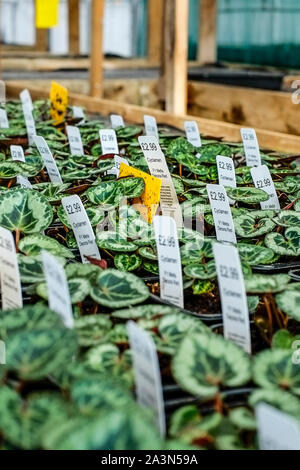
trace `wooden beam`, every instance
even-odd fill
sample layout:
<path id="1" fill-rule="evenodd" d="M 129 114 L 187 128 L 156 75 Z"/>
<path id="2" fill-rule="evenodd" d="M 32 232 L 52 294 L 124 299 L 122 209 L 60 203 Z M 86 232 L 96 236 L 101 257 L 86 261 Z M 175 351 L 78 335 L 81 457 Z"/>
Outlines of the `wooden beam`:
<path id="1" fill-rule="evenodd" d="M 291 93 L 278 91 L 254 89 L 250 88 L 222 85 L 199 82 L 189 82 L 189 103 L 188 108 L 190 114 L 197 115 L 205 118 L 234 123 L 245 127 L 258 127 L 279 132 L 300 135 L 300 126 L 299 117 L 300 105 L 296 105 L 292 102 Z"/>
<path id="2" fill-rule="evenodd" d="M 104 4 L 104 0 L 92 0 L 92 4 L 91 19 L 92 23 L 91 28 L 91 55 L 90 82 L 90 94 L 91 96 L 100 98 L 103 93 L 103 52 L 102 48 L 103 40 L 103 24 Z"/>
<path id="3" fill-rule="evenodd" d="M 126 104 L 114 101 L 95 98 L 84 95 L 71 93 L 69 97 L 70 104 L 85 107 L 88 112 L 106 115 L 113 113 L 121 114 L 126 121 L 141 124 L 145 114 L 149 114 L 155 117 L 159 124 L 165 124 L 179 128 L 183 130 L 185 120 L 192 120 L 196 121 L 202 134 L 224 139 L 230 142 L 241 142 L 240 131 L 240 126 L 233 124 L 186 115 L 176 116 L 167 112 L 139 106 Z M 289 153 L 300 153 L 300 137 L 256 128 L 259 144 L 262 149 L 269 149 Z M 20 93 L 25 87 L 21 84 L 17 85 L 12 82 L 7 82 L 7 96 L 10 98 L 18 98 Z M 49 90 L 42 88 L 32 86 L 28 88 L 33 99 L 49 98 Z"/>
<path id="4" fill-rule="evenodd" d="M 69 42 L 69 53 L 72 55 L 80 55 L 80 0 L 68 0 L 68 20 Z"/>
<path id="5" fill-rule="evenodd" d="M 148 58 L 149 62 L 153 65 L 159 65 L 161 58 L 162 41 L 163 33 L 163 0 L 148 0 Z"/>
<path id="6" fill-rule="evenodd" d="M 203 64 L 204 63 L 212 63 L 216 62 L 217 58 L 217 18 L 218 0 L 200 0 L 199 30 L 198 49 L 198 61 Z"/>
<path id="7" fill-rule="evenodd" d="M 165 0 L 164 25 L 164 72 L 164 81 L 163 79 L 165 94 L 166 110 L 171 113 L 178 114 L 185 114 L 187 107 L 187 79 L 188 67 L 187 63 L 188 55 L 188 22 L 189 0 Z"/>

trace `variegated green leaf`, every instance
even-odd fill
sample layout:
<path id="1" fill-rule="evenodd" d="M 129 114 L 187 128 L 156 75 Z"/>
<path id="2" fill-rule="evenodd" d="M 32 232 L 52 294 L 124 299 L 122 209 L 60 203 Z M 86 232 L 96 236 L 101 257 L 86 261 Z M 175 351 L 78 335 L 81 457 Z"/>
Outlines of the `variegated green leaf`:
<path id="1" fill-rule="evenodd" d="M 249 399 L 249 404 L 254 408 L 260 403 L 265 403 L 278 409 L 294 417 L 300 421 L 300 400 L 295 396 L 288 392 L 281 389 L 270 389 L 269 387 L 262 389 L 257 389 L 253 391 Z"/>
<path id="2" fill-rule="evenodd" d="M 197 263 L 187 265 L 184 269 L 184 273 L 190 278 L 204 280 L 217 278 L 216 268 L 214 260 L 212 260 L 207 263 L 203 264 Z"/>
<path id="3" fill-rule="evenodd" d="M 300 321 L 300 291 L 292 289 L 293 284 L 291 284 L 291 289 L 286 290 L 276 295 L 276 303 L 279 309 L 280 309 L 286 314 L 291 317 L 297 319 L 295 320 Z"/>
<path id="4" fill-rule="evenodd" d="M 242 262 L 248 263 L 251 266 L 263 264 L 266 264 L 272 261 L 275 253 L 272 249 L 264 247 L 265 246 L 247 244 L 245 243 L 239 243 L 238 248 L 239 254 Z"/>
<path id="5" fill-rule="evenodd" d="M 51 224 L 53 216 L 52 209 L 46 198 L 35 192 L 29 189 L 18 189 L 0 196 L 0 225 L 12 231 L 18 230 L 21 232 L 28 234 L 38 233 L 44 230 Z"/>
<path id="6" fill-rule="evenodd" d="M 78 335 L 80 345 L 85 347 L 98 344 L 105 341 L 108 333 L 112 327 L 112 323 L 108 317 L 104 315 L 87 315 L 82 317 L 75 319 L 75 328 Z"/>
<path id="7" fill-rule="evenodd" d="M 270 197 L 265 191 L 251 187 L 242 187 L 236 188 L 226 187 L 227 196 L 232 199 L 239 202 L 243 202 L 249 204 L 259 204 L 257 203 L 268 201 Z"/>
<path id="8" fill-rule="evenodd" d="M 102 231 L 101 233 L 99 230 L 96 234 L 96 241 L 99 248 L 108 250 L 124 252 L 132 252 L 137 250 L 137 246 L 132 242 L 120 237 L 119 233 L 113 232 L 106 232 Z"/>
<path id="9" fill-rule="evenodd" d="M 44 330 L 35 329 L 15 334 L 7 338 L 6 343 L 6 367 L 10 370 L 16 372 L 21 379 L 28 380 L 38 380 L 46 377 L 53 372 L 62 368 L 73 358 L 77 351 L 77 336 L 72 330 L 65 328 L 42 329 Z"/>
<path id="10" fill-rule="evenodd" d="M 275 293 L 280 292 L 286 289 L 291 279 L 290 279 L 289 275 L 284 274 L 268 275 L 258 274 L 254 274 L 250 276 L 245 278 L 245 287 L 247 292 L 256 294 L 271 293 Z"/>
<path id="11" fill-rule="evenodd" d="M 276 254 L 290 256 L 300 256 L 300 227 L 290 227 L 290 228 L 286 229 L 284 236 L 279 233 L 272 233 L 268 234 L 265 238 L 265 242 L 266 246 L 272 249 Z"/>
<path id="12" fill-rule="evenodd" d="M 298 226 L 299 228 L 300 224 L 300 212 L 292 211 L 281 211 L 273 220 L 279 225 L 285 227 Z"/>
<path id="13" fill-rule="evenodd" d="M 89 295 L 91 287 L 90 283 L 87 279 L 81 278 L 73 278 L 68 280 L 68 285 L 71 301 L 72 304 L 76 304 L 84 301 L 87 296 Z M 39 296 L 45 300 L 48 300 L 48 292 L 46 283 L 40 283 L 36 288 L 36 292 Z"/>
<path id="14" fill-rule="evenodd" d="M 299 365 L 293 363 L 291 351 L 283 349 L 273 349 L 269 350 L 265 350 L 259 353 L 254 359 L 253 372 L 253 378 L 256 384 L 263 388 L 272 390 L 276 389 L 289 391 L 296 395 L 300 395 L 300 384 Z"/>
<path id="15" fill-rule="evenodd" d="M 249 356 L 240 348 L 233 343 L 217 335 L 198 333 L 187 336 L 181 343 L 173 359 L 172 368 L 174 377 L 177 382 L 183 389 L 200 398 L 212 398 L 217 394 L 220 388 L 224 386 L 231 387 L 237 387 L 245 384 L 251 379 L 251 365 Z"/>
<path id="16" fill-rule="evenodd" d="M 100 274 L 97 279 L 96 284 L 91 290 L 91 297 L 100 304 L 111 308 L 112 309 L 126 307 L 130 305 L 134 305 L 144 302 L 149 296 L 149 290 L 143 281 L 131 273 L 122 273 L 114 269 L 107 269 Z"/>
<path id="17" fill-rule="evenodd" d="M 251 238 L 258 237 L 267 233 L 271 232 L 274 228 L 276 226 L 274 222 L 268 218 L 255 218 L 250 215 L 242 215 L 234 218 L 234 223 L 236 234 L 241 237 L 246 238 Z"/>
<path id="18" fill-rule="evenodd" d="M 130 255 L 126 254 L 119 254 L 114 257 L 114 264 L 117 269 L 121 271 L 128 272 L 134 271 L 140 267 L 142 263 L 142 259 L 138 255 L 134 254 Z"/>
<path id="19" fill-rule="evenodd" d="M 165 305 L 155 304 L 149 304 L 147 305 L 136 306 L 133 310 L 132 308 L 127 309 L 117 310 L 112 313 L 112 317 L 123 319 L 138 319 L 142 318 L 146 319 L 159 318 L 165 315 L 180 313 L 180 309 L 174 307 L 170 307 Z"/>
<path id="20" fill-rule="evenodd" d="M 70 258 L 75 258 L 72 252 L 54 239 L 40 234 L 35 234 L 23 238 L 18 245 L 19 250 L 27 255 L 31 255 L 34 256 L 40 254 L 42 250 L 48 251 L 52 254 L 59 257 Z"/>

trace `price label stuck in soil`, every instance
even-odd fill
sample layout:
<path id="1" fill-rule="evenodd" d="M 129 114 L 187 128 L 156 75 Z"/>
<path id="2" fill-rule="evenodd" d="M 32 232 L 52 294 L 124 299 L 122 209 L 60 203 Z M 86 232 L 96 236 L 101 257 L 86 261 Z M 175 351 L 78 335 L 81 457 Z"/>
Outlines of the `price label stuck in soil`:
<path id="1" fill-rule="evenodd" d="M 20 98 L 22 105 L 28 107 L 29 110 L 30 108 L 30 111 L 33 111 L 34 107 L 33 106 L 32 99 L 30 93 L 27 89 L 24 89 L 20 94 Z"/>
<path id="2" fill-rule="evenodd" d="M 71 154 L 74 156 L 82 156 L 84 155 L 84 151 L 80 132 L 79 128 L 74 126 L 68 126 L 66 127 L 70 148 Z"/>
<path id="3" fill-rule="evenodd" d="M 300 450 L 300 426 L 299 421 L 292 416 L 264 403 L 262 403 L 256 406 L 256 414 L 258 426 L 258 433 L 260 450 L 273 450 L 277 451 L 282 450 Z"/>
<path id="4" fill-rule="evenodd" d="M 235 168 L 234 163 L 232 158 L 219 155 L 218 155 L 216 159 L 218 172 L 219 185 L 231 187 L 236 188 L 236 179 Z M 234 204 L 236 202 L 229 198 L 228 199 L 230 204 Z"/>
<path id="5" fill-rule="evenodd" d="M 243 143 L 246 159 L 246 165 L 250 167 L 261 166 L 261 159 L 260 150 L 255 130 L 251 128 L 241 128 L 241 135 Z"/>
<path id="6" fill-rule="evenodd" d="M 236 245 L 237 242 L 233 220 L 230 207 L 228 198 L 224 186 L 218 185 L 213 185 L 209 184 L 207 187 L 207 191 L 213 215 L 216 233 L 217 240 L 221 242 L 235 243 Z"/>
<path id="7" fill-rule="evenodd" d="M 157 123 L 155 118 L 151 116 L 147 115 L 145 115 L 144 118 L 144 122 L 145 132 L 146 136 L 152 136 L 156 137 L 157 141 L 159 141 L 159 137 Z"/>
<path id="8" fill-rule="evenodd" d="M 260 203 L 262 210 L 280 210 L 280 206 L 273 180 L 268 167 L 265 165 L 260 166 L 251 169 L 251 174 L 255 187 L 264 191 L 270 196 L 269 200 L 264 202 Z"/>
<path id="9" fill-rule="evenodd" d="M 48 252 L 43 250 L 42 253 L 43 268 L 46 280 L 48 295 L 49 308 L 62 317 L 64 323 L 67 328 L 74 328 L 74 321 L 70 296 L 66 275 L 63 267 L 55 258 L 55 257 Z"/>
<path id="10" fill-rule="evenodd" d="M 0 108 L 0 128 L 4 129 L 8 129 L 9 127 L 9 123 L 6 110 L 2 108 Z"/>
<path id="11" fill-rule="evenodd" d="M 34 145 L 34 137 L 36 134 L 36 129 L 35 122 L 33 117 L 32 110 L 28 104 L 23 104 L 22 106 L 25 123 L 26 126 L 29 143 L 29 145 Z"/>
<path id="12" fill-rule="evenodd" d="M 237 248 L 231 245 L 225 245 L 218 243 L 214 243 L 213 249 L 217 272 L 220 295 L 221 299 L 224 330 L 224 337 L 234 342 L 250 354 L 251 352 L 251 342 L 250 325 L 248 307 L 243 275 L 240 259 Z"/>
<path id="13" fill-rule="evenodd" d="M 117 114 L 113 114 L 110 116 L 111 124 L 113 129 L 116 129 L 120 127 L 125 127 L 125 124 L 122 116 Z"/>
<path id="14" fill-rule="evenodd" d="M 135 322 L 130 321 L 127 325 L 130 345 L 133 357 L 133 364 L 136 387 L 137 400 L 140 405 L 145 407 L 151 409 L 154 415 L 155 423 L 160 431 L 161 436 L 165 436 L 166 428 L 163 396 L 160 369 L 155 344 L 149 333 L 140 328 Z"/>
<path id="15" fill-rule="evenodd" d="M 11 144 L 10 149 L 11 156 L 14 161 L 18 161 L 25 162 L 25 157 L 24 152 L 22 146 L 12 145 Z"/>
<path id="16" fill-rule="evenodd" d="M 103 155 L 110 154 L 119 154 L 119 150 L 116 133 L 115 130 L 111 129 L 103 129 L 99 131 L 99 132 L 102 150 Z"/>
<path id="17" fill-rule="evenodd" d="M 186 134 L 187 139 L 193 146 L 197 148 L 201 147 L 202 144 L 200 135 L 197 123 L 194 121 L 185 121 L 184 126 Z"/>
<path id="18" fill-rule="evenodd" d="M 0 226 L 0 270 L 1 284 L 2 306 L 2 310 L 11 310 L 23 307 L 23 302 L 21 286 L 19 269 L 15 245 L 14 238 L 12 232 Z"/>
<path id="19" fill-rule="evenodd" d="M 62 183 L 62 179 L 55 161 L 51 152 L 48 145 L 43 137 L 39 136 L 34 136 L 34 142 L 37 147 L 46 167 L 50 180 L 53 183 Z"/>
<path id="20" fill-rule="evenodd" d="M 181 210 L 176 192 L 168 166 L 164 155 L 156 138 L 152 136 L 142 136 L 138 139 L 144 155 L 147 162 L 151 175 L 162 180 L 162 185 L 160 195 L 160 203 L 163 216 L 168 216 L 174 218 L 178 227 L 183 227 L 183 222 Z"/>
<path id="21" fill-rule="evenodd" d="M 77 195 L 71 195 L 73 196 L 66 197 L 62 199 L 62 204 L 67 215 L 70 224 L 74 233 L 83 263 L 89 263 L 86 256 L 99 260 L 101 259 L 99 250 L 96 244 L 94 232 L 86 211 L 79 196 Z"/>
<path id="22" fill-rule="evenodd" d="M 160 294 L 162 299 L 167 301 L 176 306 L 183 308 L 184 302 L 182 272 L 181 259 L 176 225 L 173 218 L 164 216 L 156 216 L 154 219 L 154 225 L 156 244 L 158 256 L 160 283 Z"/>

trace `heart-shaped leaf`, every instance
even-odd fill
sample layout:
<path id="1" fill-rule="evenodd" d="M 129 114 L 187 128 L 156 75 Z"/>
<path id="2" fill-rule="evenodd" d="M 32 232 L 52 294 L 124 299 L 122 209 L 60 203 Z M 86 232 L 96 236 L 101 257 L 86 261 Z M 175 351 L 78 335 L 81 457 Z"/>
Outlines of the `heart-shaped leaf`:
<path id="1" fill-rule="evenodd" d="M 128 178 L 121 179 L 117 182 L 121 187 L 121 191 L 124 196 L 128 198 L 135 198 L 139 197 L 144 193 L 145 189 L 145 181 L 141 178 L 130 177 Z"/>
<path id="2" fill-rule="evenodd" d="M 251 376 L 251 365 L 249 356 L 243 350 L 233 343 L 217 335 L 198 333 L 187 336 L 181 343 L 174 357 L 172 367 L 174 377 L 177 382 L 183 389 L 196 396 L 202 398 L 210 398 L 214 397 L 222 386 L 235 387 L 243 385 L 247 383 Z"/>
<path id="3" fill-rule="evenodd" d="M 59 183 L 51 183 L 47 182 L 45 183 L 40 183 L 33 185 L 33 189 L 39 191 L 39 193 L 46 197 L 46 199 L 50 202 L 56 202 L 61 200 L 65 195 L 65 191 L 69 188 L 70 184 L 70 183 L 61 184 Z"/>
<path id="4" fill-rule="evenodd" d="M 123 382 L 129 387 L 132 385 L 133 379 L 132 364 L 131 351 L 120 352 L 119 348 L 113 344 L 108 343 L 106 344 L 102 344 L 94 347 L 89 350 L 86 356 L 86 362 L 91 368 L 101 373 L 106 374 L 112 377 L 117 378 Z"/>
<path id="5" fill-rule="evenodd" d="M 115 256 L 114 260 L 114 264 L 117 269 L 121 271 L 128 272 L 134 271 L 140 267 L 142 263 L 142 260 L 138 255 L 134 254 L 130 255 L 126 254 L 119 254 Z"/>
<path id="6" fill-rule="evenodd" d="M 293 284 L 291 284 L 289 289 L 276 295 L 276 303 L 279 309 L 280 309 L 289 316 L 296 319 L 298 321 L 300 321 L 300 290 L 293 290 Z"/>
<path id="7" fill-rule="evenodd" d="M 299 420 L 300 420 L 300 400 L 295 396 L 288 392 L 281 389 L 270 389 L 269 387 L 265 389 L 258 389 L 253 391 L 249 399 L 249 404 L 254 408 L 260 403 L 265 403 L 278 409 L 285 413 L 289 414 Z"/>
<path id="8" fill-rule="evenodd" d="M 96 186 L 90 188 L 86 191 L 86 195 L 88 199 L 92 204 L 99 205 L 105 210 L 110 210 L 113 208 L 118 206 L 121 201 L 123 196 L 122 193 L 122 187 L 115 181 L 111 181 L 107 182 L 103 182 Z"/>
<path id="9" fill-rule="evenodd" d="M 144 302 L 149 296 L 149 290 L 143 281 L 131 273 L 120 272 L 114 269 L 108 269 L 99 274 L 97 280 L 97 284 L 91 290 L 91 297 L 100 304 L 112 308 L 110 309 L 126 307 L 130 305 L 134 305 Z"/>
<path id="10" fill-rule="evenodd" d="M 151 304 L 147 305 L 136 306 L 133 310 L 132 308 L 119 310 L 113 312 L 112 317 L 123 319 L 138 319 L 142 318 L 146 319 L 159 318 L 165 315 L 172 314 L 180 312 L 180 309 L 164 305 L 156 304 Z"/>
<path id="11" fill-rule="evenodd" d="M 249 187 L 242 187 L 236 188 L 226 187 L 227 196 L 231 199 L 239 202 L 243 202 L 249 204 L 259 204 L 257 203 L 268 201 L 270 197 L 266 192 L 260 189 Z"/>
<path id="12" fill-rule="evenodd" d="M 43 231 L 51 224 L 53 216 L 52 208 L 45 197 L 29 189 L 18 189 L 0 196 L 0 225 L 12 231 L 18 230 L 23 233 L 30 234 L 37 233 Z"/>
<path id="13" fill-rule="evenodd" d="M 18 333 L 8 337 L 6 341 L 6 361 L 8 369 L 16 372 L 21 379 L 28 380 L 38 380 L 46 377 L 53 372 L 65 367 L 68 362 L 72 360 L 77 351 L 77 336 L 72 330 L 65 328 L 53 328 L 51 329 L 36 330 L 36 329 Z"/>
<path id="14" fill-rule="evenodd" d="M 95 345 L 105 341 L 108 334 L 112 327 L 112 323 L 108 317 L 103 315 L 88 315 L 75 319 L 75 328 L 78 335 L 79 341 L 79 345 L 85 347 Z"/>
<path id="15" fill-rule="evenodd" d="M 270 262 L 273 258 L 275 254 L 273 250 L 269 248 L 264 247 L 264 246 L 239 243 L 238 245 L 238 249 L 241 260 L 251 266 L 262 264 L 266 264 Z"/>
<path id="16" fill-rule="evenodd" d="M 250 215 L 241 215 L 235 218 L 234 219 L 234 223 L 236 234 L 241 237 L 246 238 L 251 238 L 258 237 L 265 234 L 270 232 L 274 229 L 275 225 L 273 221 L 268 218 L 255 218 Z"/>
<path id="17" fill-rule="evenodd" d="M 273 220 L 279 225 L 284 227 L 299 226 L 300 226 L 300 212 L 292 211 L 281 211 Z"/>
<path id="18" fill-rule="evenodd" d="M 258 274 L 254 274 L 250 276 L 245 278 L 245 287 L 247 292 L 256 294 L 271 293 L 275 293 L 280 292 L 286 289 L 291 279 L 290 279 L 289 275 L 284 274 L 268 275 Z"/>
<path id="19" fill-rule="evenodd" d="M 153 261 L 157 261 L 158 260 L 157 253 L 156 249 L 153 247 L 142 247 L 139 249 L 139 253 L 143 258 L 148 259 Z"/>
<path id="20" fill-rule="evenodd" d="M 205 280 L 209 279 L 213 279 L 217 277 L 216 267 L 215 264 L 214 260 L 211 260 L 210 262 L 203 264 L 198 263 L 190 264 L 184 268 L 184 272 L 189 278 Z"/>
<path id="21" fill-rule="evenodd" d="M 254 359 L 253 374 L 253 378 L 256 384 L 266 389 L 280 389 L 294 393 L 296 395 L 300 395 L 300 377 L 298 364 L 293 364 L 291 351 L 283 349 L 273 349 L 271 350 L 265 350 L 259 353 Z"/>
<path id="22" fill-rule="evenodd" d="M 265 238 L 265 242 L 266 246 L 272 249 L 276 254 L 290 256 L 300 256 L 300 227 L 291 227 L 286 230 L 284 236 L 279 233 L 272 233 L 268 234 Z"/>
<path id="23" fill-rule="evenodd" d="M 32 255 L 34 256 L 40 254 L 42 250 L 48 251 L 52 254 L 59 257 L 70 258 L 74 258 L 73 253 L 54 239 L 40 234 L 34 234 L 23 238 L 18 245 L 19 250 L 27 255 Z"/>
<path id="24" fill-rule="evenodd" d="M 96 235 L 96 241 L 99 248 L 108 250 L 124 252 L 132 252 L 137 250 L 137 246 L 132 242 L 128 241 L 125 239 L 120 237 L 120 235 L 115 232 L 100 232 L 98 231 Z"/>
<path id="25" fill-rule="evenodd" d="M 89 294 L 91 288 L 90 283 L 87 279 L 81 278 L 73 278 L 68 280 L 68 286 L 71 300 L 72 304 L 76 304 L 84 301 Z M 48 300 L 48 292 L 46 283 L 40 283 L 36 288 L 36 292 L 42 299 Z"/>

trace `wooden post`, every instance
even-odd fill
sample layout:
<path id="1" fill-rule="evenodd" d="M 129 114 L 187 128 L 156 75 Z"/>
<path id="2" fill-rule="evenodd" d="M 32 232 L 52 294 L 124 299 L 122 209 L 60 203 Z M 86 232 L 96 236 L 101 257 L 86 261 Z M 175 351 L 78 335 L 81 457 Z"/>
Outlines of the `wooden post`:
<path id="1" fill-rule="evenodd" d="M 92 0 L 91 23 L 91 42 L 90 63 L 91 61 L 90 70 L 90 95 L 94 97 L 102 97 L 103 91 L 103 52 L 102 48 L 103 40 L 103 22 L 104 4 L 104 0 Z"/>
<path id="2" fill-rule="evenodd" d="M 163 29 L 163 0 L 148 0 L 148 61 L 154 65 L 159 65 L 161 58 L 162 43 Z"/>
<path id="3" fill-rule="evenodd" d="M 80 0 L 68 0 L 68 17 L 69 39 L 69 53 L 72 55 L 80 55 Z"/>
<path id="4" fill-rule="evenodd" d="M 48 29 L 44 29 L 36 28 L 35 31 L 36 31 L 35 46 L 35 50 L 42 52 L 47 52 L 48 50 Z"/>
<path id="5" fill-rule="evenodd" d="M 198 61 L 203 64 L 204 63 L 212 63 L 216 62 L 217 58 L 217 16 L 218 4 L 217 0 L 200 0 L 200 15 L 199 28 L 198 51 Z"/>
<path id="6" fill-rule="evenodd" d="M 188 52 L 188 18 L 189 0 L 164 0 L 165 7 L 164 16 L 164 43 L 163 66 L 163 83 L 165 98 L 166 111 L 177 115 L 186 114 L 187 108 Z"/>

